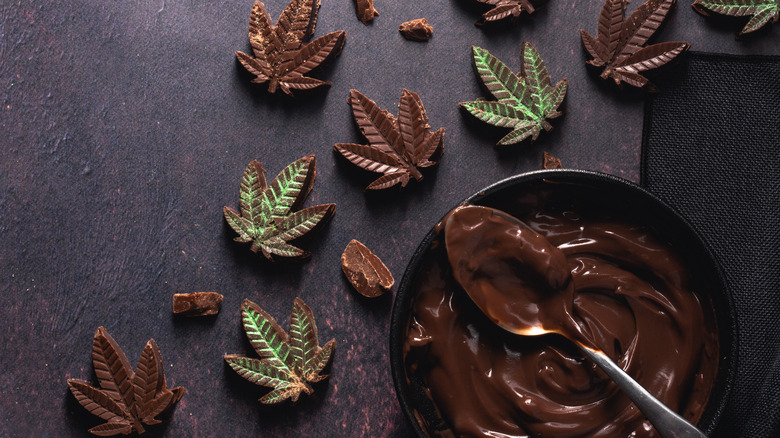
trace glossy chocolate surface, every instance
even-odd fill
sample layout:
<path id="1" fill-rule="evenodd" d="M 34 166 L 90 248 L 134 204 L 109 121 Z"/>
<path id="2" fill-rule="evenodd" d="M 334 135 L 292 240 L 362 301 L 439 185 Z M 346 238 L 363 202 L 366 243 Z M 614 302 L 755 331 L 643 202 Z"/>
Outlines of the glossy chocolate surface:
<path id="1" fill-rule="evenodd" d="M 658 437 L 639 411 L 596 366 L 586 360 L 570 342 L 557 334 L 532 337 L 509 334 L 490 321 L 557 327 L 557 331 L 602 350 L 659 399 L 695 423 L 703 414 L 718 368 L 717 332 L 712 307 L 705 293 L 690 277 L 685 260 L 651 228 L 636 221 L 640 214 L 621 215 L 619 207 L 606 215 L 598 203 L 591 210 L 575 190 L 570 197 L 550 190 L 503 203 L 532 229 L 522 229 L 502 215 L 478 208 L 447 225 L 446 247 L 440 233 L 423 266 L 406 333 L 404 361 L 408 379 L 423 388 L 438 418 L 432 422 L 430 413 L 419 415 L 429 433 L 460 436 L 612 437 L 617 436 Z M 510 289 L 522 291 L 521 307 L 497 308 L 486 318 L 455 279 L 466 285 L 476 282 L 487 291 L 483 298 Z M 517 263 L 537 251 L 542 257 Z M 516 321 L 507 320 L 514 315 L 524 315 Z M 561 256 L 566 266 L 562 273 Z"/>

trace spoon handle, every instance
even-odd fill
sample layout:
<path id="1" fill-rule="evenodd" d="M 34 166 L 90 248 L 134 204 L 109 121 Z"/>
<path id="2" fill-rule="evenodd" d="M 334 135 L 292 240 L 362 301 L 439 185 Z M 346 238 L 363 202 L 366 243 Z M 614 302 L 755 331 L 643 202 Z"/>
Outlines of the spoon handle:
<path id="1" fill-rule="evenodd" d="M 662 403 L 625 372 L 603 352 L 592 349 L 584 345 L 577 343 L 585 355 L 600 367 L 632 401 L 653 425 L 663 438 L 706 438 L 706 435 L 682 417 Z"/>

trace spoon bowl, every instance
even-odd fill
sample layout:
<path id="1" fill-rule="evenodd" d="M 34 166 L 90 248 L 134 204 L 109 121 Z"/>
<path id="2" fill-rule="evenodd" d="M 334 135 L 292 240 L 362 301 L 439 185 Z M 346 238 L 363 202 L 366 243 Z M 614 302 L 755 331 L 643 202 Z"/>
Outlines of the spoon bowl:
<path id="1" fill-rule="evenodd" d="M 507 331 L 520 335 L 530 336 L 551 333 L 577 332 L 577 327 L 564 327 L 565 322 L 573 319 L 571 312 L 572 293 L 570 268 L 564 254 L 546 239 L 523 222 L 500 210 L 488 207 L 464 204 L 455 209 L 444 219 L 444 238 L 448 256 L 454 278 L 468 294 L 471 299 L 490 320 Z"/>

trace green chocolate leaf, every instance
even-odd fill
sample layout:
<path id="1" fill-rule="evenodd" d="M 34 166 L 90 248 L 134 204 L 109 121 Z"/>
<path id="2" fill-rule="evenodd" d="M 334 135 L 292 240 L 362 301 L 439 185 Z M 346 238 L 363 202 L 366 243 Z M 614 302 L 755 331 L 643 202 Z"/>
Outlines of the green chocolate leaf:
<path id="1" fill-rule="evenodd" d="M 266 360 L 269 364 L 287 373 L 291 373 L 293 363 L 290 357 L 290 348 L 287 336 L 283 329 L 279 326 L 274 318 L 268 314 L 256 304 L 248 300 L 244 300 L 242 307 L 242 316 L 243 326 L 250 343 L 261 358 Z"/>
<path id="2" fill-rule="evenodd" d="M 234 240 L 241 243 L 251 243 L 251 251 L 263 253 L 269 260 L 273 260 L 273 256 L 292 258 L 308 256 L 307 252 L 288 243 L 290 241 L 303 236 L 315 228 L 325 219 L 329 218 L 335 211 L 335 204 L 318 205 L 294 212 L 304 201 L 312 189 L 316 173 L 315 157 L 311 155 L 300 159 L 290 164 L 277 175 L 271 183 L 267 184 L 264 175 L 265 171 L 259 162 L 253 161 L 248 165 L 242 178 L 240 192 L 240 214 L 226 205 L 223 209 L 223 214 L 228 224 L 239 235 Z"/>
<path id="3" fill-rule="evenodd" d="M 544 62 L 539 54 L 531 44 L 526 42 L 523 46 L 523 72 L 514 73 L 501 61 L 482 48 L 472 47 L 473 60 L 475 69 L 486 88 L 497 101 L 477 100 L 458 104 L 464 110 L 481 121 L 497 127 L 512 128 L 511 132 L 501 139 L 498 144 L 505 145 L 516 144 L 530 137 L 535 141 L 542 129 L 549 131 L 552 127 L 547 120 L 559 117 L 562 113 L 557 110 L 564 98 L 567 88 L 567 80 L 563 79 L 552 88 L 549 73 Z"/>
<path id="4" fill-rule="evenodd" d="M 258 385 L 270 387 L 285 386 L 290 379 L 290 375 L 289 370 L 277 367 L 266 361 L 258 359 L 235 355 L 226 355 L 224 358 L 234 371 L 236 371 L 240 376 L 249 381 Z"/>
<path id="5" fill-rule="evenodd" d="M 291 318 L 289 335 L 279 326 L 275 319 L 253 302 L 245 299 L 242 305 L 242 314 L 243 324 L 248 338 L 260 359 L 237 355 L 225 355 L 224 358 L 231 368 L 247 381 L 273 389 L 258 400 L 264 404 L 276 404 L 288 399 L 295 402 L 303 392 L 309 395 L 313 393 L 313 388 L 309 385 L 329 377 L 321 373 L 330 361 L 335 347 L 335 340 L 330 340 L 322 349 L 319 345 L 316 326 L 312 311 L 301 299 L 295 298 Z"/>
<path id="6" fill-rule="evenodd" d="M 88 433 L 89 432 L 97 436 L 112 436 L 121 434 L 126 435 L 130 434 L 133 430 L 133 426 L 129 423 L 125 421 L 118 421 L 120 422 L 106 423 L 102 424 L 89 429 Z"/>

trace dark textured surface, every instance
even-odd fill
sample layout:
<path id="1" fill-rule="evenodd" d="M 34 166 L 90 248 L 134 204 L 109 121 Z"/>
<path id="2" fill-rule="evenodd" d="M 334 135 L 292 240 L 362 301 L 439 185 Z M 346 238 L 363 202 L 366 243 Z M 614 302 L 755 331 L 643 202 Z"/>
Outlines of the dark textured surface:
<path id="1" fill-rule="evenodd" d="M 780 333 L 778 315 L 780 303 L 780 163 L 777 159 L 780 126 L 780 57 L 730 57 L 715 55 L 692 54 L 681 66 L 685 79 L 673 82 L 667 92 L 648 102 L 642 173 L 642 183 L 686 216 L 710 244 L 725 270 L 727 280 L 733 293 L 739 331 L 738 366 L 735 387 L 725 413 L 732 421 L 722 422 L 721 436 L 780 437 Z"/>
<path id="2" fill-rule="evenodd" d="M 0 340 L 0 436 L 82 436 L 99 421 L 87 415 L 67 391 L 66 378 L 94 379 L 90 355 L 94 329 L 103 324 L 135 363 L 147 339 L 153 336 L 161 349 L 169 383 L 188 390 L 165 426 L 156 427 L 151 436 L 407 436 L 409 432 L 396 401 L 389 370 L 387 339 L 392 294 L 373 300 L 358 298 L 340 272 L 339 256 L 352 237 L 366 243 L 399 279 L 415 247 L 435 221 L 460 199 L 501 178 L 540 167 L 543 150 L 560 157 L 566 167 L 602 171 L 638 180 L 642 119 L 642 95 L 622 95 L 587 72 L 578 31 L 596 32 L 601 1 L 549 1 L 531 18 L 484 28 L 472 26 L 486 8 L 470 0 L 375 3 L 380 14 L 369 27 L 359 23 L 350 0 L 324 0 L 314 37 L 342 28 L 348 32 L 342 56 L 312 76 L 333 81 L 332 88 L 299 94 L 297 99 L 267 95 L 264 87 L 249 84 L 250 77 L 235 60 L 234 50 L 248 51 L 247 27 L 252 2 L 107 2 L 87 0 L 62 4 L 21 1 L 0 3 L 0 146 Z M 314 257 L 300 264 L 270 264 L 235 242 L 220 213 L 223 205 L 237 207 L 240 176 L 249 160 L 260 159 L 271 177 L 294 159 L 316 152 L 319 174 L 307 205 L 336 202 L 334 220 L 309 242 Z M 295 295 L 302 298 L 313 308 L 323 340 L 338 339 L 332 377 L 295 407 L 266 408 L 255 402 L 265 391 L 240 379 L 222 361 L 222 354 L 251 352 L 239 323 L 239 306 L 244 297 L 254 300 L 286 325 Z M 446 127 L 445 153 L 439 166 L 402 192 L 363 194 L 372 177 L 355 170 L 331 151 L 335 142 L 362 142 L 345 102 L 350 88 L 356 88 L 394 113 L 402 87 L 420 93 L 433 128 Z M 515 69 L 519 69 L 521 41 L 528 40 L 539 50 L 554 80 L 570 79 L 563 117 L 537 143 L 499 151 L 492 146 L 506 131 L 488 131 L 459 112 L 456 103 L 483 96 L 470 64 L 470 44 L 483 46 Z M 708 21 L 681 3 L 657 40 L 688 40 L 695 50 L 747 54 L 780 54 L 779 29 L 739 42 L 733 39 L 739 24 Z M 221 314 L 211 319 L 180 319 L 171 317 L 172 293 L 212 290 L 225 295 Z M 424 44 L 404 40 L 396 28 L 401 22 L 425 16 L 434 28 L 434 37 Z M 274 21 L 287 2 L 266 2 Z"/>

